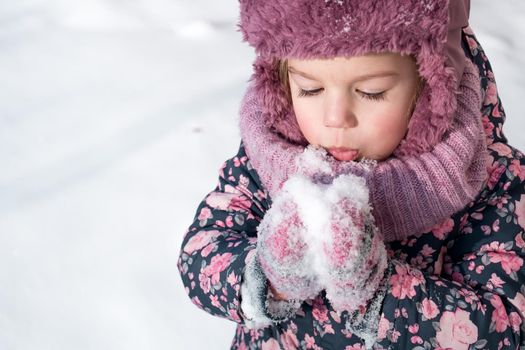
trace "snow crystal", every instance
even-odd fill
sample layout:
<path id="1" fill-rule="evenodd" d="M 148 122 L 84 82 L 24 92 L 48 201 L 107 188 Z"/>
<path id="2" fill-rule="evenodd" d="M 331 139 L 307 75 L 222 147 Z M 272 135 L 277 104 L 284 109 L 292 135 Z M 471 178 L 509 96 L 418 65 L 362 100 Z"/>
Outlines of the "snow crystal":
<path id="1" fill-rule="evenodd" d="M 349 15 L 346 15 L 342 18 L 343 24 L 344 22 L 342 31 L 346 33 L 350 32 L 353 26 L 357 19 Z"/>
<path id="2" fill-rule="evenodd" d="M 344 1 L 342 0 L 325 0 L 325 3 L 328 3 L 332 1 L 336 3 L 341 6 L 343 5 Z"/>

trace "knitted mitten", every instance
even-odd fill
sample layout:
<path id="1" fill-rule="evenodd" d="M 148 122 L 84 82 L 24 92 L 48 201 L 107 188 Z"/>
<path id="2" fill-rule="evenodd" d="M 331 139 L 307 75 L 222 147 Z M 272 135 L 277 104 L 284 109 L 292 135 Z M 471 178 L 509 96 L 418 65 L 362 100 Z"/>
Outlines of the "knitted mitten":
<path id="1" fill-rule="evenodd" d="M 315 184 L 302 175 L 296 175 L 289 179 L 277 196 L 273 200 L 273 204 L 267 212 L 258 227 L 258 237 L 256 257 L 263 271 L 271 285 L 278 293 L 290 299 L 306 300 L 315 297 L 322 289 L 319 284 L 312 268 L 312 262 L 309 257 L 307 242 L 305 241 L 307 228 L 299 212 L 299 202 L 304 199 L 299 197 L 305 192 L 315 191 Z"/>
<path id="2" fill-rule="evenodd" d="M 335 179 L 326 191 L 326 198 L 327 204 L 330 209 L 330 217 L 326 230 L 327 240 L 324 244 L 322 252 L 327 266 L 321 282 L 326 290 L 327 297 L 336 311 L 351 311 L 365 308 L 367 303 L 375 294 L 385 274 L 388 262 L 386 249 L 381 235 L 374 222 L 369 201 L 369 192 L 364 178 L 351 175 L 341 175 Z"/>

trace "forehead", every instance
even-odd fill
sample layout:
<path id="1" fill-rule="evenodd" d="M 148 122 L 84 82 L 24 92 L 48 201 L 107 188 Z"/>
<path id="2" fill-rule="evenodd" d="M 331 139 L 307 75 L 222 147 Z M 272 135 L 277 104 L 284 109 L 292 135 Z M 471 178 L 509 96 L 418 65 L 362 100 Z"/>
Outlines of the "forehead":
<path id="1" fill-rule="evenodd" d="M 331 59 L 322 59 L 308 60 L 288 59 L 288 68 L 290 73 L 298 75 L 308 79 L 317 80 L 324 77 L 338 78 L 345 77 L 349 78 L 356 77 L 378 77 L 395 76 L 411 74 L 417 74 L 415 62 L 411 56 L 404 56 L 394 53 L 386 53 L 384 54 L 372 54 L 360 56 L 348 57 L 338 57 Z"/>

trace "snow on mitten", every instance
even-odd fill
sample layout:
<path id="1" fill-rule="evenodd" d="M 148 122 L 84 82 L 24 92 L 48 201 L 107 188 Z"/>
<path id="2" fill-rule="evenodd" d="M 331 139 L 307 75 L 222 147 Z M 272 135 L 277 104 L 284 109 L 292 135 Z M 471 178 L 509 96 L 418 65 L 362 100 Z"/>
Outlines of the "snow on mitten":
<path id="1" fill-rule="evenodd" d="M 335 162 L 331 158 L 325 149 L 314 145 L 308 145 L 305 149 L 297 158 L 295 161 L 297 169 L 297 173 L 300 174 L 309 179 L 316 184 L 328 184 L 332 182 L 336 175 L 334 172 L 334 168 L 336 168 Z"/>
<path id="2" fill-rule="evenodd" d="M 326 265 L 326 269 L 320 279 L 325 287 L 327 296 L 335 310 L 340 312 L 345 311 L 363 310 L 378 289 L 387 267 L 387 254 L 382 236 L 375 225 L 371 207 L 369 203 L 369 191 L 364 178 L 349 174 L 337 177 L 326 191 L 326 198 L 327 204 L 330 209 L 330 217 L 326 230 L 327 239 L 323 245 L 323 252 Z"/>
<path id="3" fill-rule="evenodd" d="M 276 291 L 290 299 L 304 300 L 314 298 L 322 289 L 319 284 L 313 268 L 306 239 L 308 236 L 306 232 L 308 229 L 303 221 L 299 206 L 301 201 L 309 200 L 303 195 L 317 192 L 316 186 L 308 178 L 298 174 L 290 178 L 285 184 L 279 193 L 273 200 L 272 205 L 265 215 L 258 227 L 258 237 L 256 257 L 266 277 Z"/>

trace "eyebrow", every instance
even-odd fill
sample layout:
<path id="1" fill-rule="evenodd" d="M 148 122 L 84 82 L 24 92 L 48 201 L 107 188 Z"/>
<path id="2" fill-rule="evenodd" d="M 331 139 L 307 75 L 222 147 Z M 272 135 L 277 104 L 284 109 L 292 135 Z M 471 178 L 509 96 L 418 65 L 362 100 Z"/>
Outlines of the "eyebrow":
<path id="1" fill-rule="evenodd" d="M 392 71 L 382 71 L 374 73 L 361 75 L 356 77 L 353 81 L 360 81 L 381 77 L 396 76 L 400 75 L 396 72 Z M 313 76 L 312 76 L 307 73 L 300 71 L 295 68 L 291 66 L 287 66 L 290 73 L 299 75 L 305 78 L 312 80 L 319 81 L 318 79 Z"/>

